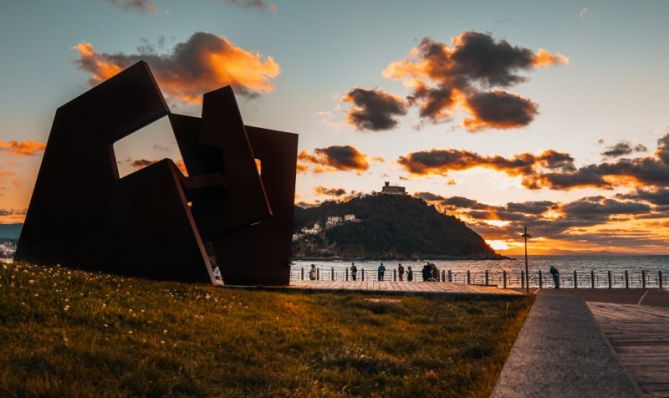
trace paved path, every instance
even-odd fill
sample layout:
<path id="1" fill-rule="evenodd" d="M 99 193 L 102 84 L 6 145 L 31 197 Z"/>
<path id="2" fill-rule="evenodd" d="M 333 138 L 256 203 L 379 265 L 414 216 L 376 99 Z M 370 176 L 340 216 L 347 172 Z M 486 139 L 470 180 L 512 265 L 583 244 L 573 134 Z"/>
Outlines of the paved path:
<path id="1" fill-rule="evenodd" d="M 303 289 L 326 290 L 351 290 L 385 292 L 433 293 L 464 294 L 491 294 L 514 295 L 522 294 L 510 289 L 505 289 L 489 286 L 471 285 L 443 282 L 401 282 L 385 281 L 381 282 L 377 281 L 324 281 L 291 281 L 290 287 Z"/>
<path id="2" fill-rule="evenodd" d="M 621 362 L 643 391 L 652 396 L 669 397 L 669 308 L 665 307 L 630 304 L 594 303 L 587 304 L 614 348 Z"/>
<path id="3" fill-rule="evenodd" d="M 598 326 L 592 314 L 582 299 L 576 296 L 560 296 L 539 295 L 536 300 L 521 331 L 513 346 L 491 396 L 496 398 L 519 397 L 600 397 L 604 398 L 627 397 L 641 397 L 642 393 L 618 360 L 612 348 Z"/>

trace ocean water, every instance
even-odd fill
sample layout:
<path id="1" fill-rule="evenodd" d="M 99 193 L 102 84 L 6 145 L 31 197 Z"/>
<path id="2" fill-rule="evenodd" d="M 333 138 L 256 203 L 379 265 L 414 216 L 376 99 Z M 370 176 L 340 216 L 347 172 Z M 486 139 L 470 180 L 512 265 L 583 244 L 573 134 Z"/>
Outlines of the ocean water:
<path id="1" fill-rule="evenodd" d="M 560 271 L 560 282 L 563 287 L 574 287 L 574 279 L 577 287 L 592 287 L 603 288 L 609 287 L 609 278 L 611 287 L 643 287 L 645 282 L 645 287 L 659 287 L 661 277 L 663 287 L 669 287 L 669 256 L 657 255 L 640 256 L 618 255 L 573 255 L 571 256 L 529 256 L 530 286 L 552 286 L 553 282 L 549 270 L 552 265 Z M 506 272 L 507 287 L 519 287 L 522 282 L 521 272 L 525 269 L 524 256 L 518 256 L 510 260 L 451 260 L 447 261 L 437 260 L 432 261 L 442 273 L 442 277 L 448 280 L 449 270 L 452 282 L 482 284 L 486 283 L 486 270 L 488 284 L 503 285 Z M 315 264 L 319 271 L 319 280 L 346 280 L 346 268 L 351 266 L 351 261 L 294 261 L 291 270 L 291 279 L 297 280 L 302 278 L 302 269 L 304 269 L 304 278 L 307 279 L 311 264 Z M 414 272 L 414 280 L 421 280 L 421 270 L 426 261 L 384 261 L 386 272 L 383 280 L 392 280 L 399 277 L 392 272 L 400 262 L 407 270 L 410 265 Z M 366 280 L 376 280 L 378 275 L 376 271 L 381 261 L 361 261 L 355 263 L 358 270 L 358 280 L 364 268 Z M 466 277 L 469 270 L 469 279 Z"/>

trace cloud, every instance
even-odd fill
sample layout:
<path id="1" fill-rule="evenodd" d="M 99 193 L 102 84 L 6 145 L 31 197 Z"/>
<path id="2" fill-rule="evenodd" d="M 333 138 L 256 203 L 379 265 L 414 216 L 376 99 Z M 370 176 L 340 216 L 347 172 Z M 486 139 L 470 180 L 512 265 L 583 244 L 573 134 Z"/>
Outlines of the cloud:
<path id="1" fill-rule="evenodd" d="M 410 153 L 405 156 L 400 156 L 397 162 L 410 174 L 419 176 L 432 175 L 446 175 L 450 172 L 479 168 L 486 168 L 502 172 L 513 177 L 522 176 L 521 184 L 529 189 L 540 189 L 567 190 L 584 187 L 607 189 L 618 187 L 643 187 L 654 188 L 669 187 L 669 134 L 659 139 L 656 151 L 652 154 L 631 159 L 624 158 L 575 168 L 573 156 L 549 149 L 539 154 L 523 153 L 507 157 L 482 155 L 471 151 L 451 149 L 435 149 Z M 645 150 L 645 147 L 638 145 L 631 150 L 638 151 Z"/>
<path id="2" fill-rule="evenodd" d="M 589 11 L 587 7 L 583 7 L 579 12 L 579 17 L 580 19 L 584 19 L 589 13 Z"/>
<path id="3" fill-rule="evenodd" d="M 547 201 L 510 202 L 499 206 L 486 204 L 470 198 L 456 196 L 442 199 L 437 205 L 441 210 L 464 220 L 474 229 L 490 240 L 517 241 L 523 227 L 527 226 L 534 238 L 546 239 L 570 247 L 574 244 L 598 246 L 604 245 L 622 248 L 635 248 L 639 245 L 658 245 L 665 238 L 646 230 L 641 226 L 630 226 L 629 222 L 637 222 L 650 218 L 667 219 L 669 215 L 663 207 L 618 197 L 614 199 L 601 196 L 586 197 L 566 203 Z"/>
<path id="4" fill-rule="evenodd" d="M 449 44 L 439 42 L 427 37 L 403 59 L 390 63 L 383 72 L 383 76 L 401 81 L 413 91 L 408 97 L 408 104 L 419 106 L 419 115 L 422 119 L 435 123 L 450 121 L 455 111 L 461 107 L 471 115 L 463 123 L 469 131 L 478 131 L 482 129 L 506 129 L 523 127 L 530 123 L 537 114 L 537 105 L 530 100 L 502 90 L 490 90 L 495 87 L 508 87 L 526 81 L 526 77 L 519 73 L 539 68 L 569 63 L 569 59 L 562 54 L 553 54 L 542 48 L 535 52 L 529 49 L 511 45 L 506 40 L 496 40 L 490 34 L 468 31 L 453 38 Z"/>
<path id="5" fill-rule="evenodd" d="M 199 103 L 203 93 L 228 85 L 232 85 L 237 94 L 253 97 L 262 92 L 270 92 L 274 90 L 273 79 L 279 75 L 280 67 L 271 56 L 265 57 L 258 53 L 248 51 L 235 45 L 224 37 L 204 32 L 196 32 L 187 41 L 179 43 L 169 53 L 163 54 L 147 51 L 146 46 L 134 54 L 112 53 L 98 53 L 90 43 L 82 43 L 74 46 L 80 57 L 74 63 L 81 69 L 90 73 L 89 84 L 95 85 L 118 73 L 125 68 L 141 60 L 148 62 L 163 91 L 169 97 L 187 103 Z"/>
<path id="6" fill-rule="evenodd" d="M 16 141 L 12 140 L 8 141 L 4 141 L 0 140 L 0 152 L 5 152 L 10 154 L 14 156 L 31 156 L 38 153 L 43 151 L 47 147 L 44 143 L 32 140 L 24 141 Z"/>
<path id="7" fill-rule="evenodd" d="M 354 88 L 344 97 L 343 101 L 351 103 L 354 105 L 348 112 L 347 123 L 354 126 L 359 130 L 369 130 L 378 131 L 391 129 L 396 126 L 398 122 L 392 117 L 407 114 L 407 109 L 404 100 L 400 97 L 385 92 L 379 89 L 368 90 L 359 88 Z"/>
<path id="8" fill-rule="evenodd" d="M 614 145 L 609 147 L 607 147 L 606 151 L 602 152 L 602 156 L 605 158 L 615 158 L 620 157 L 631 154 L 634 152 L 644 152 L 648 150 L 644 145 L 640 144 L 633 147 L 632 144 L 626 141 L 621 141 Z"/>
<path id="9" fill-rule="evenodd" d="M 535 188 L 568 189 L 579 187 L 592 187 L 609 189 L 618 186 L 633 186 L 664 187 L 669 186 L 669 133 L 658 140 L 658 145 L 654 154 L 631 159 L 622 158 L 615 161 L 588 165 L 575 169 L 568 173 L 544 173 L 537 176 L 534 182 Z M 637 146 L 640 150 L 646 148 Z"/>
<path id="10" fill-rule="evenodd" d="M 27 213 L 27 209 L 0 209 L 0 216 L 20 215 L 26 215 Z"/>
<path id="11" fill-rule="evenodd" d="M 334 145 L 327 147 L 314 149 L 313 153 L 306 151 L 300 152 L 298 156 L 298 171 L 302 172 L 306 172 L 310 170 L 314 173 L 318 173 L 336 171 L 352 171 L 361 172 L 367 170 L 369 167 L 367 156 L 354 147 L 347 145 L 342 146 Z"/>
<path id="12" fill-rule="evenodd" d="M 254 9 L 258 11 L 265 12 L 270 12 L 274 13 L 277 12 L 277 7 L 275 3 L 262 0 L 226 0 L 228 3 L 245 8 L 250 9 Z"/>
<path id="13" fill-rule="evenodd" d="M 126 162 L 129 166 L 135 169 L 141 169 L 151 165 L 159 161 L 158 159 L 127 159 Z M 183 160 L 173 160 L 178 169 L 186 176 L 188 176 L 188 173 L 185 164 Z"/>
<path id="14" fill-rule="evenodd" d="M 665 206 L 669 206 L 669 189 L 661 188 L 662 189 L 648 190 L 639 189 L 633 192 L 624 194 L 617 194 L 616 196 L 619 198 L 640 201 L 648 202 L 657 205 Z"/>
<path id="15" fill-rule="evenodd" d="M 628 201 L 621 201 L 605 198 L 601 196 L 594 197 L 586 197 L 566 204 L 561 207 L 562 212 L 566 218 L 575 218 L 588 220 L 592 219 L 599 220 L 607 220 L 612 215 L 635 215 L 649 213 L 652 208 L 646 204 Z"/>
<path id="16" fill-rule="evenodd" d="M 537 105 L 531 101 L 522 97 L 499 90 L 474 93 L 466 99 L 466 106 L 471 116 L 464 120 L 464 126 L 468 131 L 473 132 L 491 128 L 501 129 L 518 128 L 528 125 L 538 113 Z"/>
<path id="17" fill-rule="evenodd" d="M 144 12 L 155 12 L 157 9 L 155 5 L 149 0 L 103 0 L 112 5 L 126 10 Z"/>
<path id="18" fill-rule="evenodd" d="M 551 150 L 547 150 L 537 155 L 529 153 L 523 153 L 509 157 L 503 157 L 498 155 L 488 156 L 465 150 L 449 149 L 434 149 L 427 151 L 413 152 L 399 158 L 398 163 L 403 166 L 405 170 L 414 175 L 446 175 L 452 171 L 459 171 L 482 167 L 500 171 L 512 176 L 535 177 L 539 170 L 553 170 L 566 171 L 574 169 L 573 158 L 568 154 Z M 523 184 L 534 185 L 533 180 L 529 179 Z"/>
<path id="19" fill-rule="evenodd" d="M 443 196 L 434 194 L 429 192 L 417 192 L 413 194 L 414 197 L 419 198 L 425 201 L 441 201 L 445 198 Z"/>
<path id="20" fill-rule="evenodd" d="M 321 186 L 317 186 L 314 188 L 314 192 L 318 195 L 331 196 L 339 197 L 344 196 L 348 193 L 347 192 L 346 190 L 342 188 L 328 188 Z"/>
<path id="21" fill-rule="evenodd" d="M 139 169 L 144 168 L 148 166 L 157 162 L 158 160 L 138 159 L 134 160 L 131 160 L 129 163 L 131 167 Z"/>

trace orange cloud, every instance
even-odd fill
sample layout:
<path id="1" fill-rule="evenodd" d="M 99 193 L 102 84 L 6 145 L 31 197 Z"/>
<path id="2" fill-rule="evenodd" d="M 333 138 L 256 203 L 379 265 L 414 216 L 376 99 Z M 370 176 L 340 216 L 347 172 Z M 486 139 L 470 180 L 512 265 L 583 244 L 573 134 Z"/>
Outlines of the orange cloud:
<path id="1" fill-rule="evenodd" d="M 446 175 L 451 171 L 459 171 L 477 168 L 487 168 L 503 172 L 511 176 L 535 177 L 540 170 L 547 170 L 565 172 L 574 169 L 572 157 L 568 154 L 551 150 L 547 150 L 537 155 L 529 153 L 522 153 L 509 157 L 505 157 L 497 155 L 487 156 L 470 151 L 453 149 L 431 149 L 431 150 L 410 153 L 406 156 L 401 156 L 397 162 L 413 175 Z M 524 178 L 523 183 L 527 183 Z"/>
<path id="2" fill-rule="evenodd" d="M 562 64 L 569 64 L 570 62 L 569 58 L 561 54 L 552 54 L 546 50 L 541 47 L 534 55 L 532 60 L 532 64 L 535 68 L 552 66 Z"/>
<path id="3" fill-rule="evenodd" d="M 231 84 L 240 95 L 254 96 L 261 92 L 270 92 L 274 90 L 272 80 L 280 74 L 280 65 L 270 56 L 264 58 L 261 54 L 248 51 L 235 45 L 226 38 L 203 32 L 196 32 L 187 41 L 177 44 L 170 54 L 161 54 L 141 51 L 137 54 L 109 53 L 97 53 L 91 43 L 82 43 L 74 46 L 80 57 L 76 62 L 79 68 L 90 73 L 89 83 L 94 86 L 140 60 L 144 60 L 149 63 L 155 76 L 166 96 L 187 103 L 199 103 L 203 93 Z"/>
<path id="4" fill-rule="evenodd" d="M 313 173 L 319 173 L 337 171 L 352 171 L 361 172 L 369 169 L 369 163 L 366 155 L 350 145 L 340 146 L 335 145 L 329 147 L 321 148 L 317 148 L 311 153 L 305 150 L 299 153 L 298 158 L 298 172 L 306 172 L 310 170 Z"/>
<path id="5" fill-rule="evenodd" d="M 315 187 L 314 188 L 314 192 L 318 195 L 330 196 L 334 196 L 338 197 L 343 196 L 347 194 L 346 190 L 342 188 L 329 188 L 322 186 L 317 186 Z"/>
<path id="6" fill-rule="evenodd" d="M 8 152 L 12 155 L 17 156 L 30 156 L 43 151 L 47 147 L 44 143 L 32 140 L 24 141 L 10 141 L 4 142 L 0 140 L 0 151 Z"/>
<path id="7" fill-rule="evenodd" d="M 464 109 L 469 115 L 462 124 L 470 133 L 486 129 L 505 129 L 522 127 L 530 124 L 537 113 L 537 105 L 530 100 L 498 89 L 489 90 L 496 87 L 509 87 L 528 80 L 519 73 L 537 68 L 570 63 L 565 55 L 551 53 L 544 49 L 536 51 L 512 45 L 504 40 L 496 40 L 489 34 L 467 31 L 453 38 L 450 43 L 442 43 L 426 37 L 402 59 L 389 64 L 383 72 L 384 77 L 399 80 L 413 92 L 408 96 L 408 104 L 418 106 L 420 117 L 432 123 L 449 122 L 458 109 Z"/>

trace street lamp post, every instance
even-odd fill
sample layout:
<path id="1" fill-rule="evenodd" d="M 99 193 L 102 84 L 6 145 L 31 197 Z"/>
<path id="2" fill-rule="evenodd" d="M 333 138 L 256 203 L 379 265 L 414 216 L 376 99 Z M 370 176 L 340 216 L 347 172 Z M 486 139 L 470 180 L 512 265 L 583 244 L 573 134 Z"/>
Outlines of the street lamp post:
<path id="1" fill-rule="evenodd" d="M 529 274 L 528 263 L 527 244 L 527 240 L 532 236 L 527 233 L 527 228 L 525 225 L 523 235 L 521 235 L 524 239 L 525 261 L 525 284 L 526 292 L 529 296 Z"/>

